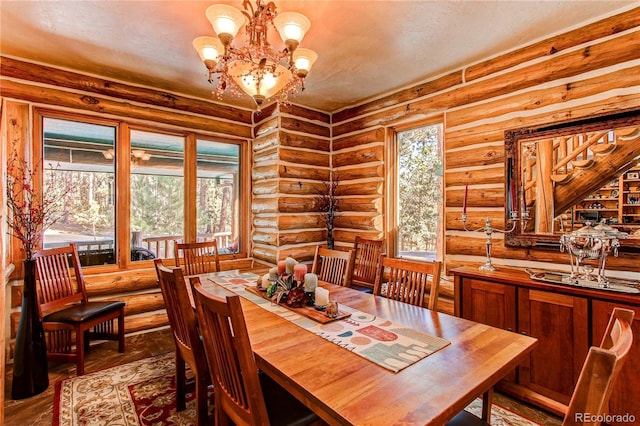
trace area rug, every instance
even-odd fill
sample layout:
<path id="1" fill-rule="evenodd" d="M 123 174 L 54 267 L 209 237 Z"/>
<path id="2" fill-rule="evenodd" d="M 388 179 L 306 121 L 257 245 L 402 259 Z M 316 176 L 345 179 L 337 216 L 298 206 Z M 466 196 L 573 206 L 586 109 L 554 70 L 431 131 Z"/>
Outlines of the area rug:
<path id="1" fill-rule="evenodd" d="M 172 352 L 85 375 L 56 382 L 52 425 L 57 426 L 96 425 L 175 425 L 186 426 L 195 424 L 195 385 L 192 379 L 187 381 L 186 409 L 176 413 L 175 384 L 175 356 Z M 213 414 L 213 394 L 210 390 L 209 399 L 209 411 Z"/>
<path id="2" fill-rule="evenodd" d="M 493 426 L 542 426 L 542 424 L 523 417 L 516 413 L 493 402 L 491 412 L 491 419 L 490 424 Z M 482 399 L 476 399 L 468 406 L 467 406 L 465 410 L 479 417 L 481 416 L 482 406 Z"/>
<path id="3" fill-rule="evenodd" d="M 78 377 L 61 380 L 55 384 L 53 426 L 100 425 L 110 426 L 161 425 L 195 425 L 195 412 L 194 403 L 195 393 L 192 381 L 188 382 L 187 409 L 177 413 L 175 409 L 175 364 L 173 352 L 152 357 Z M 494 403 L 492 407 L 492 425 L 501 426 L 541 426 Z M 479 416 L 482 402 L 478 399 L 466 409 Z M 213 394 L 210 392 L 210 413 L 213 414 Z"/>

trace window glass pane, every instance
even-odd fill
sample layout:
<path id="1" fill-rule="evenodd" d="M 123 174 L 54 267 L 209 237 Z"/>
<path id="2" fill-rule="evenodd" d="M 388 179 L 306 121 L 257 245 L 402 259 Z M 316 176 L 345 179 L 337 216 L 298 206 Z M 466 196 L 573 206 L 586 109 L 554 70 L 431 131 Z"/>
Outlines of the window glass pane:
<path id="1" fill-rule="evenodd" d="M 115 183 L 114 152 L 116 127 L 43 117 L 44 144 L 44 192 L 65 194 L 63 213 L 59 220 L 45 232 L 43 244 L 45 248 L 59 247 L 74 242 L 77 246 L 82 266 L 115 263 L 115 246 L 114 242 L 115 228 Z"/>
<path id="2" fill-rule="evenodd" d="M 240 149 L 239 145 L 198 139 L 197 144 L 197 232 L 199 241 L 217 239 L 220 254 L 239 252 L 239 155 Z"/>
<path id="3" fill-rule="evenodd" d="M 173 240 L 183 238 L 184 226 L 184 175 L 183 171 L 184 155 L 184 137 L 136 130 L 131 130 L 131 205 L 130 216 L 131 240 L 131 261 L 147 260 L 154 258 L 173 258 Z"/>
<path id="4" fill-rule="evenodd" d="M 440 145 L 441 125 L 437 124 L 410 130 L 398 133 L 398 182 L 399 186 L 398 239 L 398 256 L 431 259 L 435 259 L 438 242 L 442 196 L 442 163 Z"/>

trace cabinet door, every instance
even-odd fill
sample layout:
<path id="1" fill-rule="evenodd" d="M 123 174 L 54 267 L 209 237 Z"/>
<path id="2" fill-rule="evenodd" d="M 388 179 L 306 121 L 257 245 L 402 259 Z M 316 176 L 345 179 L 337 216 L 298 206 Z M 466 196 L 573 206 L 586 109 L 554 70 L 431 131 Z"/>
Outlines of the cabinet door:
<path id="1" fill-rule="evenodd" d="M 462 317 L 477 322 L 512 331 L 516 328 L 516 289 L 512 286 L 473 279 L 468 279 L 464 278 L 462 289 L 463 294 Z"/>
<path id="2" fill-rule="evenodd" d="M 635 417 L 636 421 L 640 420 L 640 371 L 638 368 L 638 360 L 640 360 L 640 307 L 625 305 L 617 303 L 600 301 L 593 301 L 592 304 L 592 345 L 596 346 L 600 345 L 608 323 L 609 318 L 614 307 L 619 307 L 635 311 L 635 317 L 632 326 L 634 337 L 633 346 L 614 387 L 609 404 L 609 408 L 606 412 L 613 415 L 622 415 L 629 414 Z M 629 424 L 628 420 L 626 423 L 611 423 L 614 424 Z"/>
<path id="3" fill-rule="evenodd" d="M 586 299 L 543 291 L 526 289 L 518 289 L 518 332 L 538 338 L 538 344 L 526 361 L 519 368 L 519 383 L 533 391 L 568 405 L 588 350 L 589 342 L 588 303 Z"/>

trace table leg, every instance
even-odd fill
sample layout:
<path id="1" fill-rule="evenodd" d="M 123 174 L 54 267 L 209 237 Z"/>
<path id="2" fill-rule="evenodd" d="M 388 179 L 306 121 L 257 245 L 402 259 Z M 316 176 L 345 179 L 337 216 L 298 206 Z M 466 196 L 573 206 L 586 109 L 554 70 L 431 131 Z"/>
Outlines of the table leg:
<path id="1" fill-rule="evenodd" d="M 491 416 L 491 409 L 493 398 L 493 387 L 488 390 L 488 391 L 484 393 L 482 399 L 483 399 L 482 410 L 482 420 L 490 424 Z"/>

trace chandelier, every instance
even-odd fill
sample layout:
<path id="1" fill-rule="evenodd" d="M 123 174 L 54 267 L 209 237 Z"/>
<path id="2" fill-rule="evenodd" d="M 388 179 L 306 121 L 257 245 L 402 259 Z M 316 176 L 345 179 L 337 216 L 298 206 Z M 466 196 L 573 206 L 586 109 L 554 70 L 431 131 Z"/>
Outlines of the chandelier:
<path id="1" fill-rule="evenodd" d="M 143 150 L 139 149 L 131 149 L 131 164 L 139 165 L 151 159 L 151 154 L 150 154 Z M 102 151 L 102 154 L 106 160 L 113 160 L 115 156 L 115 152 L 113 148 L 110 148 L 105 151 Z"/>
<path id="2" fill-rule="evenodd" d="M 241 11 L 229 5 L 219 4 L 209 6 L 206 10 L 206 16 L 218 37 L 201 36 L 193 40 L 193 45 L 208 70 L 208 81 L 213 84 L 215 74 L 219 77 L 214 93 L 220 98 L 227 89 L 235 96 L 241 96 L 244 92 L 253 98 L 258 108 L 267 99 L 275 98 L 279 102 L 288 102 L 288 96 L 304 90 L 304 80 L 317 57 L 315 52 L 298 46 L 311 24 L 305 16 L 294 12 L 277 13 L 275 4 L 271 1 L 256 0 L 255 9 L 249 0 L 243 0 L 243 6 L 245 10 Z M 268 40 L 270 27 L 275 27 L 284 43 L 284 48 L 280 50 L 273 49 Z M 243 26 L 248 40 L 246 44 L 241 46 L 232 45 L 233 40 Z"/>

